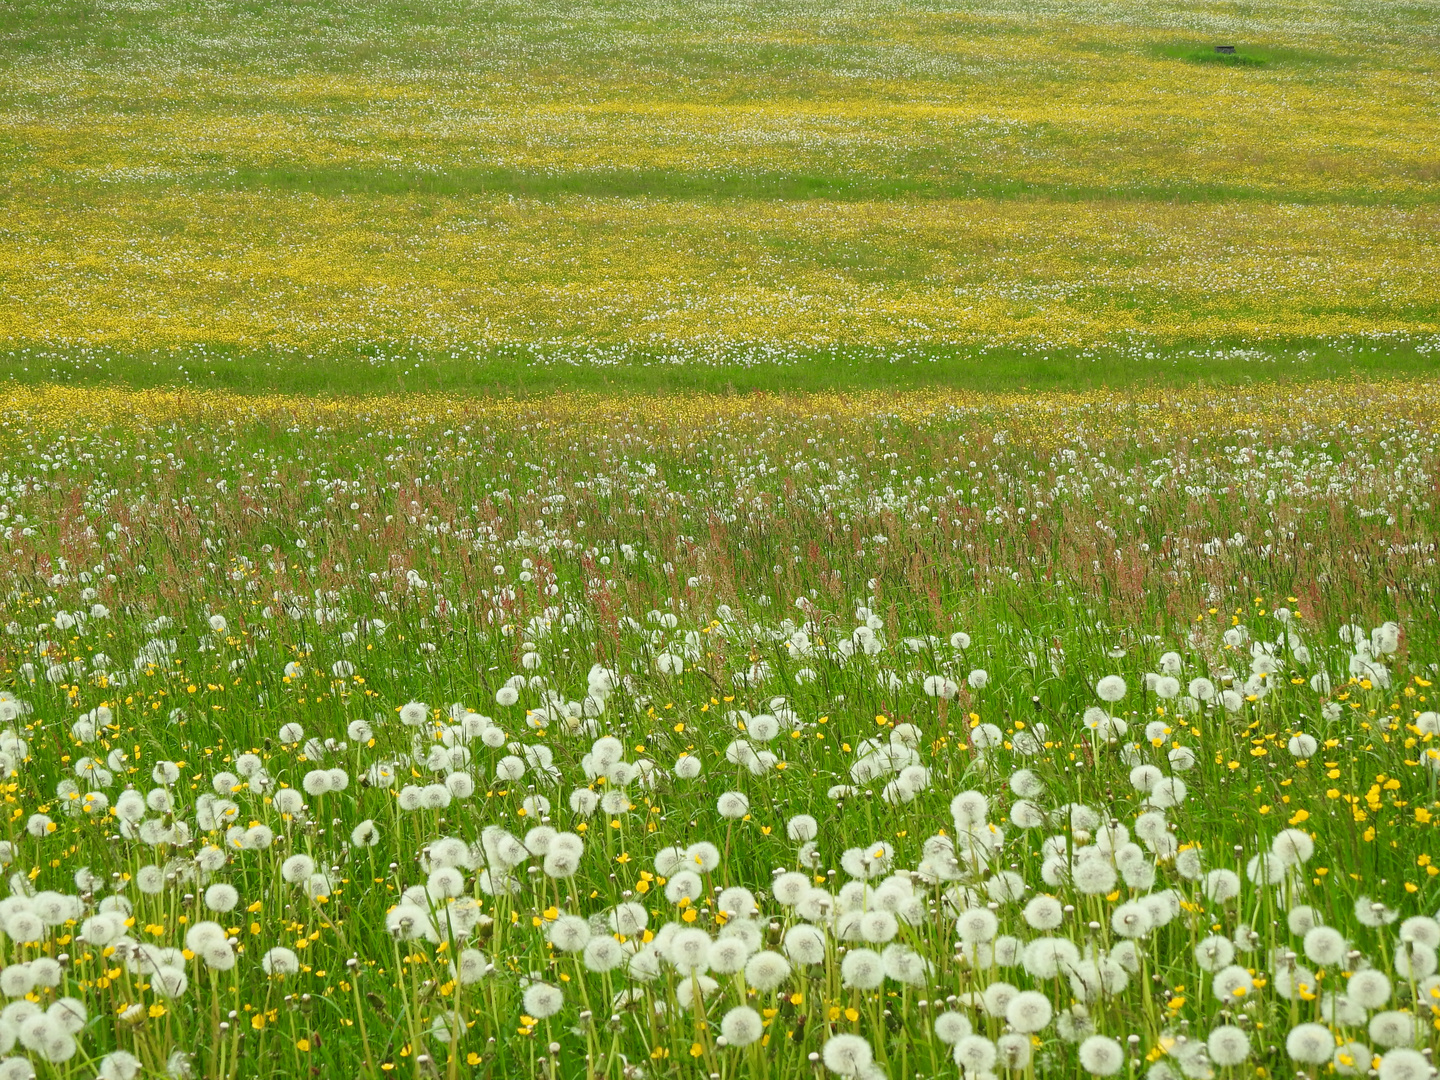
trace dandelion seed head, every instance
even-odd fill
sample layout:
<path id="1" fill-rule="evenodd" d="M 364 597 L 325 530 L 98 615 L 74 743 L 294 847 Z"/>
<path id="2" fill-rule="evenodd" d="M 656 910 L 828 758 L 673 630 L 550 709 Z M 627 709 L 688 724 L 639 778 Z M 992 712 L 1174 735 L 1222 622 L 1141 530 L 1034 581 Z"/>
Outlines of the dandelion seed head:
<path id="1" fill-rule="evenodd" d="M 1377 928 L 1395 922 L 1398 918 L 1398 913 L 1382 903 L 1373 900 L 1367 896 L 1361 896 L 1355 901 L 1354 906 L 1355 917 L 1362 925 L 1373 928 Z"/>
<path id="2" fill-rule="evenodd" d="M 1119 702 L 1126 695 L 1127 687 L 1124 679 L 1118 675 L 1107 675 L 1098 680 L 1095 687 L 1096 695 L 1103 701 L 1109 703 Z"/>
<path id="3" fill-rule="evenodd" d="M 1346 986 L 1346 995 L 1359 1006 L 1369 1011 L 1378 1010 L 1389 1001 L 1392 990 L 1390 979 L 1381 971 L 1370 969 L 1354 972 Z"/>
<path id="4" fill-rule="evenodd" d="M 1206 1047 L 1213 1063 L 1223 1068 L 1227 1068 L 1241 1064 L 1250 1054 L 1250 1038 L 1245 1030 L 1233 1025 L 1222 1025 L 1212 1029 L 1206 1041 Z"/>
<path id="5" fill-rule="evenodd" d="M 542 982 L 535 982 L 526 988 L 522 996 L 522 1002 L 525 1013 L 540 1020 L 548 1019 L 559 1013 L 563 1006 L 563 994 L 559 988 Z"/>
<path id="6" fill-rule="evenodd" d="M 1377 1071 L 1379 1080 L 1427 1080 L 1434 1075 L 1434 1070 L 1429 1061 L 1423 1054 L 1415 1050 L 1406 1048 L 1389 1049 L 1382 1057 Z"/>
<path id="7" fill-rule="evenodd" d="M 1372 1053 L 1369 1047 L 1360 1042 L 1350 1041 L 1337 1046 L 1332 1057 L 1332 1064 L 1338 1076 L 1364 1076 L 1369 1074 L 1372 1057 Z"/>
<path id="8" fill-rule="evenodd" d="M 1414 1014 L 1398 1010 L 1389 1010 L 1376 1013 L 1370 1020 L 1368 1027 L 1368 1033 L 1372 1041 L 1383 1047 L 1390 1048 L 1413 1045 L 1421 1036 L 1424 1030 Z"/>
<path id="9" fill-rule="evenodd" d="M 1108 1076 L 1118 1073 L 1124 1065 L 1124 1053 L 1119 1043 L 1114 1039 L 1101 1035 L 1092 1035 L 1081 1042 L 1079 1048 L 1079 1058 L 1082 1068 L 1091 1075 Z"/>
<path id="10" fill-rule="evenodd" d="M 277 977 L 282 977 L 297 974 L 301 968 L 297 954 L 288 948 L 278 946 L 272 948 L 262 955 L 261 961 L 262 967 L 266 974 Z"/>
<path id="11" fill-rule="evenodd" d="M 1014 996 L 1008 1004 L 1004 1015 L 1006 1020 L 1015 1031 L 1027 1034 L 1037 1033 L 1048 1026 L 1053 1016 L 1053 1008 L 1048 997 L 1036 991 L 1022 991 Z"/>
<path id="12" fill-rule="evenodd" d="M 767 950 L 756 953 L 747 960 L 744 969 L 745 981 L 764 994 L 774 990 L 790 979 L 791 967 L 789 961 L 779 953 Z M 812 927 L 796 927 L 790 933 L 797 931 L 807 933 L 814 932 Z M 801 963 L 814 963 L 819 961 L 807 959 L 796 959 Z M 787 952 L 790 947 L 790 934 L 786 935 Z M 823 960 L 823 938 L 820 944 L 820 955 Z M 813 954 L 807 950 L 797 950 L 808 956 Z"/>
<path id="13" fill-rule="evenodd" d="M 1216 1000 L 1226 1004 L 1235 1004 L 1253 991 L 1254 983 L 1247 969 L 1233 964 L 1220 969 L 1213 974 L 1211 981 L 1211 991 Z"/>
<path id="14" fill-rule="evenodd" d="M 865 990 L 875 989 L 884 981 L 884 965 L 880 954 L 868 949 L 852 949 L 842 958 L 841 969 L 842 979 L 845 986 Z"/>
<path id="15" fill-rule="evenodd" d="M 559 952 L 568 953 L 579 952 L 590 941 L 591 933 L 588 922 L 577 915 L 562 915 L 548 925 L 548 938 L 552 946 Z"/>
<path id="16" fill-rule="evenodd" d="M 783 941 L 786 954 L 798 964 L 807 965 L 817 964 L 824 961 L 826 953 L 825 934 L 816 927 L 805 925 L 792 926 L 785 934 Z"/>
<path id="17" fill-rule="evenodd" d="M 757 1011 L 747 1006 L 738 1006 L 727 1011 L 721 1021 L 721 1033 L 729 1046 L 744 1047 L 757 1042 L 763 1034 L 763 1020 Z"/>
<path id="18" fill-rule="evenodd" d="M 948 1010 L 937 1016 L 934 1022 L 934 1029 L 936 1036 L 942 1043 L 952 1046 L 973 1033 L 973 1028 L 968 1018 L 958 1011 Z"/>
<path id="19" fill-rule="evenodd" d="M 1326 1027 L 1317 1023 L 1303 1023 L 1292 1028 L 1286 1037 L 1286 1052 L 1292 1060 L 1306 1064 L 1320 1064 L 1330 1060 L 1335 1044 L 1334 1038 Z"/>
<path id="20" fill-rule="evenodd" d="M 208 887 L 204 894 L 204 901 L 207 908 L 213 912 L 222 913 L 232 911 L 237 905 L 239 901 L 238 891 L 231 885 L 224 883 L 217 883 Z"/>
<path id="21" fill-rule="evenodd" d="M 995 1063 L 998 1055 L 994 1043 L 983 1035 L 971 1034 L 962 1038 L 955 1043 L 952 1053 L 953 1059 L 966 1075 L 980 1075 L 991 1069 Z"/>
<path id="22" fill-rule="evenodd" d="M 873 1062 L 873 1051 L 868 1041 L 860 1035 L 848 1034 L 831 1035 L 822 1048 L 822 1059 L 826 1068 L 839 1076 L 861 1076 Z"/>
<path id="23" fill-rule="evenodd" d="M 1343 935 L 1333 928 L 1322 926 L 1314 926 L 1303 935 L 1303 950 L 1308 959 L 1321 966 L 1332 966 L 1340 962 L 1348 949 L 1348 943 Z"/>

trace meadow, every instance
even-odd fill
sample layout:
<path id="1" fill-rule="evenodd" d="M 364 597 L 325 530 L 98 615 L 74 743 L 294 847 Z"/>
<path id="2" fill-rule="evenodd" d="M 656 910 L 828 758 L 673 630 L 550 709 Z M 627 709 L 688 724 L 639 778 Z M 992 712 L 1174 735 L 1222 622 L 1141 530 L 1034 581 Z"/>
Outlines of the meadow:
<path id="1" fill-rule="evenodd" d="M 1436 82 L 1440 13 L 1434 0 L 852 2 L 605 0 L 0 0 L 0 1080 L 358 1077 L 368 1080 L 903 1080 L 1431 1078 L 1440 1038 L 1440 562 Z"/>
<path id="2" fill-rule="evenodd" d="M 1343 382 L 1238 389 L 1037 395 L 555 396 L 529 401 L 414 395 L 344 399 L 64 388 L 13 389 L 1 400 L 4 696 L 0 1076 L 672 1077 L 1320 1076 L 1428 1077 L 1437 1035 L 1439 749 L 1435 381 Z"/>
<path id="3" fill-rule="evenodd" d="M 274 11 L 246 0 L 5 0 L 0 26 L 0 378 L 272 390 L 563 390 L 571 378 L 597 389 L 886 387 L 893 380 L 979 389 L 1121 384 L 1155 378 L 1253 378 L 1267 358 L 1299 379 L 1336 377 L 1356 358 L 1414 374 L 1433 364 L 1437 309 L 1435 70 L 1440 22 L 1435 4 L 1300 0 L 1261 7 L 1223 2 L 704 4 L 308 0 Z"/>

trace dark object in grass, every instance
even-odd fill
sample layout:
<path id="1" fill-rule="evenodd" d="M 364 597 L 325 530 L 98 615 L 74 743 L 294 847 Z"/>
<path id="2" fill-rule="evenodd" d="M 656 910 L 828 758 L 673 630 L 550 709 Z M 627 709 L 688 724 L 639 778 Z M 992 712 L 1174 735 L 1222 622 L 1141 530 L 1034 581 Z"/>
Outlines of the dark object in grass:
<path id="1" fill-rule="evenodd" d="M 1260 67 L 1268 64 L 1268 59 L 1264 53 L 1257 55 L 1252 51 L 1253 46 L 1246 46 L 1244 51 L 1237 45 L 1203 45 L 1198 44 L 1191 46 L 1174 46 L 1160 49 L 1161 54 L 1176 59 L 1191 63 L 1243 67 Z"/>

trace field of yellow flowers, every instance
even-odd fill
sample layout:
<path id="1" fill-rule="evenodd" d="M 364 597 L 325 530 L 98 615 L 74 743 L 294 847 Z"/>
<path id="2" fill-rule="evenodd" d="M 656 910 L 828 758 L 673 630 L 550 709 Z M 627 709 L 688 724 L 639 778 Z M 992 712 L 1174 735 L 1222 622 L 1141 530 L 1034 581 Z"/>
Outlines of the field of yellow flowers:
<path id="1" fill-rule="evenodd" d="M 385 1080 L 975 1080 L 1432 1078 L 1440 1037 L 1440 561 L 1440 330 L 1434 1 L 1345 0 L 793 4 L 428 0 L 0 0 L 0 1074 L 0 1080 Z"/>
<path id="2" fill-rule="evenodd" d="M 579 368 L 645 368 L 683 379 L 698 368 L 796 368 L 873 385 L 917 364 L 922 379 L 996 378 L 1020 363 L 1032 384 L 1097 380 L 1089 361 L 1121 355 L 1130 379 L 1180 354 L 1193 372 L 1240 372 L 1275 355 L 1313 375 L 1310 352 L 1379 342 L 1425 368 L 1440 332 L 1433 62 L 1440 40 L 1429 3 L 1288 0 L 1259 9 L 1211 0 L 1062 3 L 696 4 L 304 0 L 278 16 L 246 0 L 114 0 L 101 10 L 82 0 L 0 2 L 0 374 L 14 378 L 189 382 L 206 387 L 290 385 L 328 359 L 379 389 L 508 380 L 517 367 L 558 383 Z"/>
<path id="3" fill-rule="evenodd" d="M 530 401 L 415 395 L 342 399 L 62 388 L 9 389 L 0 400 L 0 1078 L 272 1077 L 747 1078 L 1322 1077 L 1429 1078 L 1440 1019 L 1437 541 L 1437 381 L 1350 381 L 1291 387 L 1039 395 L 562 396 Z"/>

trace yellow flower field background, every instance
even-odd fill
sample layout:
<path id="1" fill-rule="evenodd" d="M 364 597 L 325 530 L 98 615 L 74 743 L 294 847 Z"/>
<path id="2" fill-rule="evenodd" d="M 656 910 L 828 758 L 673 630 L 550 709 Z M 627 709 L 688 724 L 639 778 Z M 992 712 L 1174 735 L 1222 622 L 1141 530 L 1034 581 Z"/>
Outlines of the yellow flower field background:
<path id="1" fill-rule="evenodd" d="M 239 3 L 108 5 L 106 19 L 48 18 L 14 2 L 5 8 L 7 55 L 1 65 L 0 336 L 13 348 L 83 344 L 138 350 L 205 344 L 318 352 L 361 342 L 434 349 L 529 344 L 718 348 L 760 342 L 783 348 L 990 343 L 1078 346 L 1139 338 L 1157 342 L 1436 333 L 1437 320 L 1435 20 L 1381 3 L 1283 3 L 1260 12 L 1221 3 L 765 6 L 713 5 L 295 5 L 279 20 Z M 1236 58 L 1216 58 L 1215 43 L 1237 44 Z"/>

